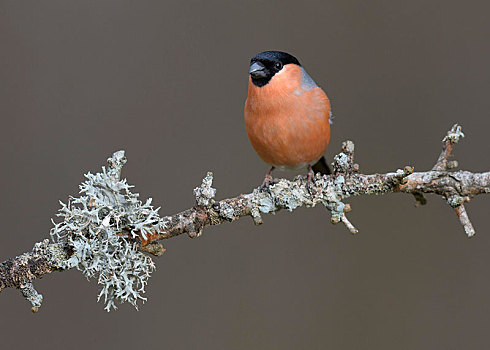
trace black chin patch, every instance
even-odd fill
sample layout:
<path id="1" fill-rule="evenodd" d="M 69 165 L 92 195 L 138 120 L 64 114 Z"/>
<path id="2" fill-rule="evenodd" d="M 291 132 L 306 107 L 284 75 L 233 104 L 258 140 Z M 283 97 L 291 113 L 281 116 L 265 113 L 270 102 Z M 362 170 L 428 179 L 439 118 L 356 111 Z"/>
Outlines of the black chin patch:
<path id="1" fill-rule="evenodd" d="M 261 62 L 264 66 L 265 77 L 255 77 L 251 76 L 252 83 L 256 86 L 261 87 L 265 86 L 277 72 L 279 72 L 285 65 L 290 64 L 295 64 L 301 66 L 298 60 L 293 56 L 285 52 L 277 51 L 265 51 L 258 54 L 251 59 L 250 64 L 251 65 L 256 62 Z"/>
<path id="2" fill-rule="evenodd" d="M 262 78 L 257 78 L 251 77 L 252 82 L 255 86 L 262 87 L 266 85 L 271 79 L 275 74 L 275 73 L 271 75 L 268 74 L 266 77 Z"/>

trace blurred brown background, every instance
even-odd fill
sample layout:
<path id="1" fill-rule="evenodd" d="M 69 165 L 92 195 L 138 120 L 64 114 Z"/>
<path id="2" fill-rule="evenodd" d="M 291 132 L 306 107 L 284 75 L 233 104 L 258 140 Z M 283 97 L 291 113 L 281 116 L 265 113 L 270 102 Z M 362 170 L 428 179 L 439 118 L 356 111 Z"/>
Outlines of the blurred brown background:
<path id="1" fill-rule="evenodd" d="M 32 248 L 33 243 L 47 237 L 60 201 L 77 192 L 84 173 L 98 171 L 112 151 L 125 148 L 129 161 L 123 173 L 144 198 L 153 197 L 163 216 L 193 206 L 192 190 L 209 170 L 214 171 L 218 199 L 247 192 L 260 183 L 267 168 L 251 149 L 244 129 L 242 109 L 246 96 L 249 57 L 265 49 L 280 49 L 296 55 L 331 99 L 335 117 L 328 159 L 338 152 L 342 140 L 354 140 L 362 172 L 385 172 L 411 163 L 419 170 L 431 168 L 440 151 L 440 140 L 453 123 L 460 122 L 467 136 L 454 152 L 463 169 L 489 171 L 490 83 L 489 6 L 482 1 L 283 1 L 279 2 L 239 1 L 1 1 L 0 6 L 0 112 L 1 214 L 0 261 Z M 78 271 L 52 274 L 34 284 L 46 299 L 39 313 L 33 316 L 18 290 L 7 290 L 0 295 L 0 333 L 2 349 L 112 348 L 207 349 L 479 349 L 490 347 L 490 225 L 488 197 L 475 198 L 467 207 L 478 236 L 468 241 L 453 211 L 438 197 L 430 197 L 427 207 L 414 209 L 414 199 L 406 195 L 353 198 L 351 220 L 361 231 L 354 237 L 343 226 L 329 224 L 329 215 L 322 207 L 265 217 L 265 225 L 256 228 L 249 219 L 206 229 L 202 238 L 191 240 L 183 236 L 166 242 L 167 254 L 156 260 L 157 268 L 148 287 L 148 302 L 137 312 L 127 304 L 108 314 L 96 301 L 97 281 L 87 282 Z"/>

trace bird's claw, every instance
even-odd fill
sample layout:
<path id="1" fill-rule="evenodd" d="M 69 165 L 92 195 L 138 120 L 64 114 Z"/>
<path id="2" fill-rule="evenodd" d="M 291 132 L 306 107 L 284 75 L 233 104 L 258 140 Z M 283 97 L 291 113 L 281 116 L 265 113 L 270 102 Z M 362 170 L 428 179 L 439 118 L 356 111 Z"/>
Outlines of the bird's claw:
<path id="1" fill-rule="evenodd" d="M 269 174 L 267 174 L 264 178 L 264 179 L 260 187 L 262 188 L 266 188 L 270 186 L 273 182 L 273 177 Z"/>

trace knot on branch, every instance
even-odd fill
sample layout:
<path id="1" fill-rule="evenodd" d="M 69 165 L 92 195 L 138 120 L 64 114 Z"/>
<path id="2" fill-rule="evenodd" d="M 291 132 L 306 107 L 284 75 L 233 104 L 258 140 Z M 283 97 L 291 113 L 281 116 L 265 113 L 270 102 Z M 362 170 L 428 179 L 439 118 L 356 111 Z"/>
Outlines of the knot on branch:
<path id="1" fill-rule="evenodd" d="M 151 254 L 155 256 L 159 256 L 163 255 L 166 250 L 162 244 L 158 242 L 154 241 L 146 244 L 139 249 L 142 251 Z"/>
<path id="2" fill-rule="evenodd" d="M 407 177 L 413 173 L 414 169 L 414 168 L 410 166 L 406 166 L 402 169 L 397 169 L 397 171 L 396 171 L 391 179 L 392 184 L 395 186 L 402 184 L 402 185 L 407 183 Z"/>

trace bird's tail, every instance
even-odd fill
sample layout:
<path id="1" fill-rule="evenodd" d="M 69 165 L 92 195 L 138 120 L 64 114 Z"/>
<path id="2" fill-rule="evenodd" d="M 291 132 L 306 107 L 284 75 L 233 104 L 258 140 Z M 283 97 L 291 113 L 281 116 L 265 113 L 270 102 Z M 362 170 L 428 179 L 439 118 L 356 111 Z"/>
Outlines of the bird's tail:
<path id="1" fill-rule="evenodd" d="M 319 173 L 318 172 L 324 175 L 330 175 L 331 173 L 330 167 L 326 161 L 324 156 L 322 156 L 317 163 L 315 163 L 312 167 L 312 168 L 315 173 Z"/>

